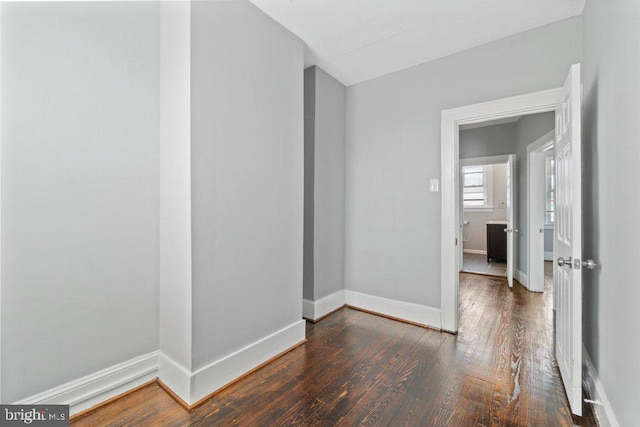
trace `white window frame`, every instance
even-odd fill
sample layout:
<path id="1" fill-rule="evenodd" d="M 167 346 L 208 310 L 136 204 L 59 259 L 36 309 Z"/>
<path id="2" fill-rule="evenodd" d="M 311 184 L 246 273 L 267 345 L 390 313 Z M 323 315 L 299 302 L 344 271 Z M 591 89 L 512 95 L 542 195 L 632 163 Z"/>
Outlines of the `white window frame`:
<path id="1" fill-rule="evenodd" d="M 493 212 L 494 209 L 493 204 L 493 165 L 482 165 L 466 164 L 461 167 L 461 172 L 462 194 L 464 194 L 464 167 L 483 167 L 483 185 L 485 200 L 485 204 L 482 206 L 464 206 L 464 200 L 463 203 L 463 210 L 466 212 Z"/>

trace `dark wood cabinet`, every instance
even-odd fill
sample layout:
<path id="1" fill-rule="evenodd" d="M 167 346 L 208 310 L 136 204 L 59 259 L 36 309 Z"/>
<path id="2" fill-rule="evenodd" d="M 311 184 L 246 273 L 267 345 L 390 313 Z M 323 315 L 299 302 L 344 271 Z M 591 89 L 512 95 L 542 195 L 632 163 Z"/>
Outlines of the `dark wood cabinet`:
<path id="1" fill-rule="evenodd" d="M 507 254 L 507 233 L 504 231 L 508 225 L 504 224 L 497 224 L 487 223 L 487 261 L 493 260 L 497 261 L 506 262 Z"/>

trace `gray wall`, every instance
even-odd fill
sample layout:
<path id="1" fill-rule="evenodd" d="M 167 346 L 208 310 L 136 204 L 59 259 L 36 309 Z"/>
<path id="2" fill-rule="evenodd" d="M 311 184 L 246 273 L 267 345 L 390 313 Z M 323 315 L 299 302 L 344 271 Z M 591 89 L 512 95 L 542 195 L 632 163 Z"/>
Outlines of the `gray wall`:
<path id="1" fill-rule="evenodd" d="M 315 216 L 314 203 L 315 155 L 315 113 L 316 103 L 315 99 L 316 85 L 316 67 L 310 67 L 304 70 L 304 234 L 303 238 L 304 242 L 303 267 L 303 299 L 314 300 L 314 220 Z"/>
<path id="2" fill-rule="evenodd" d="M 510 154 L 516 154 L 516 163 L 515 228 L 520 231 L 515 235 L 516 251 L 516 258 L 515 267 L 523 273 L 527 274 L 527 255 L 528 251 L 527 230 L 527 146 L 553 129 L 555 125 L 554 112 L 548 112 L 524 116 L 516 122 L 507 124 L 497 125 L 461 131 L 459 140 L 460 146 L 460 158 L 464 158 Z"/>
<path id="3" fill-rule="evenodd" d="M 553 228 L 546 229 L 545 227 L 544 234 L 544 251 L 547 252 L 553 252 L 554 243 L 553 238 Z"/>
<path id="4" fill-rule="evenodd" d="M 640 126 L 638 115 L 640 108 L 640 38 L 637 33 L 640 22 L 640 5 L 637 1 L 609 2 L 589 0 L 584 11 L 583 112 L 584 179 L 583 183 L 584 205 L 584 257 L 594 259 L 599 265 L 595 271 L 584 271 L 583 299 L 584 303 L 583 324 L 584 344 L 597 370 L 620 425 L 628 426 L 637 424 L 640 413 L 637 396 L 637 388 L 640 381 L 640 343 L 638 305 L 640 290 L 635 249 L 640 238 L 640 223 L 637 219 L 640 202 L 640 193 L 625 189 L 640 181 L 640 145 L 638 141 Z"/>
<path id="5" fill-rule="evenodd" d="M 306 299 L 316 300 L 343 289 L 344 264 L 344 176 L 346 87 L 317 66 L 305 70 L 305 161 L 305 278 L 304 295 Z"/>
<path id="6" fill-rule="evenodd" d="M 517 122 L 512 123 L 488 126 L 466 130 L 461 130 L 459 134 L 459 157 L 462 159 L 510 154 L 515 154 L 517 150 Z"/>
<path id="7" fill-rule="evenodd" d="M 303 42 L 247 2 L 193 2 L 191 36 L 192 142 L 193 360 L 195 370 L 302 319 L 303 211 Z"/>
<path id="8" fill-rule="evenodd" d="M 516 211 L 518 220 L 517 225 L 519 232 L 516 236 L 516 240 L 518 247 L 517 262 L 516 267 L 523 273 L 528 274 L 527 267 L 528 247 L 527 198 L 528 200 L 527 181 L 528 168 L 527 165 L 527 146 L 555 128 L 555 113 L 553 112 L 524 116 L 517 123 L 517 166 L 516 173 L 519 185 L 516 198 L 517 207 Z"/>
<path id="9" fill-rule="evenodd" d="M 440 130 L 442 110 L 561 86 L 571 64 L 581 61 L 581 18 L 572 18 L 372 80 L 347 88 L 345 288 L 388 298 L 440 307 L 440 193 L 429 193 L 429 178 L 440 178 Z"/>
<path id="10" fill-rule="evenodd" d="M 2 82 L 2 399 L 9 403 L 157 349 L 158 347 L 158 257 L 159 9 L 157 3 L 104 2 L 14 3 L 2 2 Z"/>

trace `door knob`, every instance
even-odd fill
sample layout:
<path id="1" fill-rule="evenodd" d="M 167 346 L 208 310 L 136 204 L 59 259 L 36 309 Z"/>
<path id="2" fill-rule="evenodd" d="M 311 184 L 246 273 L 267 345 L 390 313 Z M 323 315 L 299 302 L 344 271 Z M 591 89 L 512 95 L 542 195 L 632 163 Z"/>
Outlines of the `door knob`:
<path id="1" fill-rule="evenodd" d="M 562 257 L 558 257 L 557 261 L 557 265 L 561 267 L 563 266 L 567 266 L 570 268 L 572 268 L 572 258 L 570 257 L 566 260 Z"/>
<path id="2" fill-rule="evenodd" d="M 593 270 L 597 265 L 592 259 L 582 260 L 582 265 L 583 267 L 588 269 Z"/>

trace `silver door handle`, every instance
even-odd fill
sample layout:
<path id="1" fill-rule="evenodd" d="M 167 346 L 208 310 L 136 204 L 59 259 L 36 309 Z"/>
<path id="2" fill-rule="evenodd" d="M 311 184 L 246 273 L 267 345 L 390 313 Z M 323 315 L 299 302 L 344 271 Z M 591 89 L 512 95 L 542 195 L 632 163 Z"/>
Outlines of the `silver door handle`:
<path id="1" fill-rule="evenodd" d="M 592 259 L 582 260 L 582 265 L 583 267 L 588 269 L 593 270 L 597 265 Z"/>
<path id="2" fill-rule="evenodd" d="M 566 260 L 562 257 L 558 257 L 557 261 L 557 265 L 561 267 L 563 266 L 567 266 L 570 268 L 572 268 L 572 258 L 570 257 Z"/>

